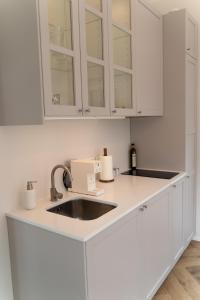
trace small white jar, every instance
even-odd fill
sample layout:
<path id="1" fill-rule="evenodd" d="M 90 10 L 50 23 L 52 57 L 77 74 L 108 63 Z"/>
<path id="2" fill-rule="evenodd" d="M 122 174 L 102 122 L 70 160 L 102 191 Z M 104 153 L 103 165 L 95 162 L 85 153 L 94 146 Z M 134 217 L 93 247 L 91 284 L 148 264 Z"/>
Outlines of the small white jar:
<path id="1" fill-rule="evenodd" d="M 36 191 L 33 186 L 33 183 L 36 183 L 36 181 L 28 181 L 27 183 L 27 187 L 24 193 L 23 205 L 24 209 L 29 210 L 31 210 L 35 208 L 36 206 Z"/>

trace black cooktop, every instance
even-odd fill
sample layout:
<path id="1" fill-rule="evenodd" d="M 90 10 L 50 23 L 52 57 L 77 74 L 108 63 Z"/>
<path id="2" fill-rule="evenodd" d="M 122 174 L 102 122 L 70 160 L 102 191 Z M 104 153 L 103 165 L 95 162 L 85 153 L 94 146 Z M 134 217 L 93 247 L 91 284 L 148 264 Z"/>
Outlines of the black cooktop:
<path id="1" fill-rule="evenodd" d="M 180 173 L 164 171 L 151 170 L 137 169 L 133 171 L 131 170 L 127 171 L 122 173 L 122 175 L 139 176 L 144 177 L 148 177 L 164 179 L 171 179 Z"/>

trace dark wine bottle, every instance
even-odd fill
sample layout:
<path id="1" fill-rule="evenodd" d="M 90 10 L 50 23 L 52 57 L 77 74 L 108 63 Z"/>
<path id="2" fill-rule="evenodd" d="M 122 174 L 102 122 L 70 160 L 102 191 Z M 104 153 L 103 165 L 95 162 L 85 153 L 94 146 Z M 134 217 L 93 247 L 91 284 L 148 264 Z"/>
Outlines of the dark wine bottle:
<path id="1" fill-rule="evenodd" d="M 130 151 L 130 168 L 132 171 L 136 170 L 137 161 L 136 152 L 135 144 L 131 144 Z"/>

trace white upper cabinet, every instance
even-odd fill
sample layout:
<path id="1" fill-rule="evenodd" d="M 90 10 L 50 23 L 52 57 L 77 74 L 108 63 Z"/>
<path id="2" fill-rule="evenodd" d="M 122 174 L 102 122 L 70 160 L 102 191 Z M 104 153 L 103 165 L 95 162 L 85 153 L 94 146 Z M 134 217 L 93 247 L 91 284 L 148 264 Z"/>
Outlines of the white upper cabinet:
<path id="1" fill-rule="evenodd" d="M 107 0 L 79 0 L 80 10 L 80 33 L 81 55 L 82 90 L 83 100 L 83 112 L 85 116 L 105 116 L 110 114 L 109 99 L 109 88 L 108 47 L 107 20 Z"/>
<path id="2" fill-rule="evenodd" d="M 0 32 L 1 40 L 0 51 L 1 55 L 0 78 L 0 125 L 28 125 L 43 124 L 43 100 L 42 77 L 40 57 L 40 44 L 38 36 L 39 28 L 39 19 L 37 1 L 32 1 L 22 0 L 18 1 L 14 0 L 0 0 Z"/>
<path id="3" fill-rule="evenodd" d="M 162 16 L 154 10 L 142 0 L 136 0 L 134 9 L 135 27 L 135 57 L 136 61 L 134 71 L 136 78 L 137 102 L 137 116 L 158 116 L 163 114 L 163 52 L 162 29 Z"/>
<path id="4" fill-rule="evenodd" d="M 79 44 L 78 1 L 62 0 L 57 1 L 51 0 L 40 1 L 40 7 L 42 42 L 42 56 L 44 80 L 44 83 L 45 116 L 74 116 L 82 113 L 80 70 L 80 46 Z"/>
<path id="5" fill-rule="evenodd" d="M 131 116 L 135 115 L 135 86 L 134 82 L 135 78 L 134 63 L 134 56 L 133 47 L 134 39 L 133 12 L 133 8 L 134 2 L 131 0 L 113 0 L 108 2 L 108 9 L 109 31 L 110 76 L 110 85 L 111 107 L 111 114 L 116 115 Z"/>
<path id="6" fill-rule="evenodd" d="M 45 116 L 116 116 L 134 116 L 138 115 L 145 116 L 162 115 L 162 17 L 156 13 L 146 4 L 141 0 L 77 0 L 73 1 L 67 0 L 41 0 L 41 24 L 44 78 L 45 110 Z"/>
<path id="7" fill-rule="evenodd" d="M 161 17 L 142 0 L 35 0 L 29 1 L 22 0 L 18 6 L 14 0 L 4 1 L 1 7 L 1 55 L 2 60 L 1 71 L 3 75 L 0 82 L 1 92 L 0 125 L 41 124 L 45 118 L 102 117 L 121 117 L 143 115 L 143 116 L 162 115 L 162 23 Z M 12 27 L 6 22 L 12 15 Z M 24 45 L 28 45 L 30 49 L 27 51 Z M 14 82 L 11 90 L 10 83 Z M 27 28 L 26 33 L 23 28 Z"/>
<path id="8" fill-rule="evenodd" d="M 186 51 L 190 56 L 194 58 L 198 58 L 198 25 L 194 18 L 187 13 L 186 16 Z"/>

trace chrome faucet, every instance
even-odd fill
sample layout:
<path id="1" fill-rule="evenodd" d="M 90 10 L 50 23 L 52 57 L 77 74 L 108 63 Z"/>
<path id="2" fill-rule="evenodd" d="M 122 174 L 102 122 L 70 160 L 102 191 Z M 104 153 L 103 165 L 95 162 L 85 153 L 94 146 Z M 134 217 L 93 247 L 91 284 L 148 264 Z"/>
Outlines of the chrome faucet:
<path id="1" fill-rule="evenodd" d="M 57 165 L 52 169 L 51 176 L 51 190 L 50 188 L 51 200 L 53 202 L 58 201 L 58 199 L 62 199 L 63 198 L 63 194 L 58 192 L 55 186 L 55 174 L 56 170 L 60 168 L 67 172 L 69 176 L 71 182 L 72 182 L 72 178 L 71 174 L 69 170 L 66 166 L 62 165 Z"/>

